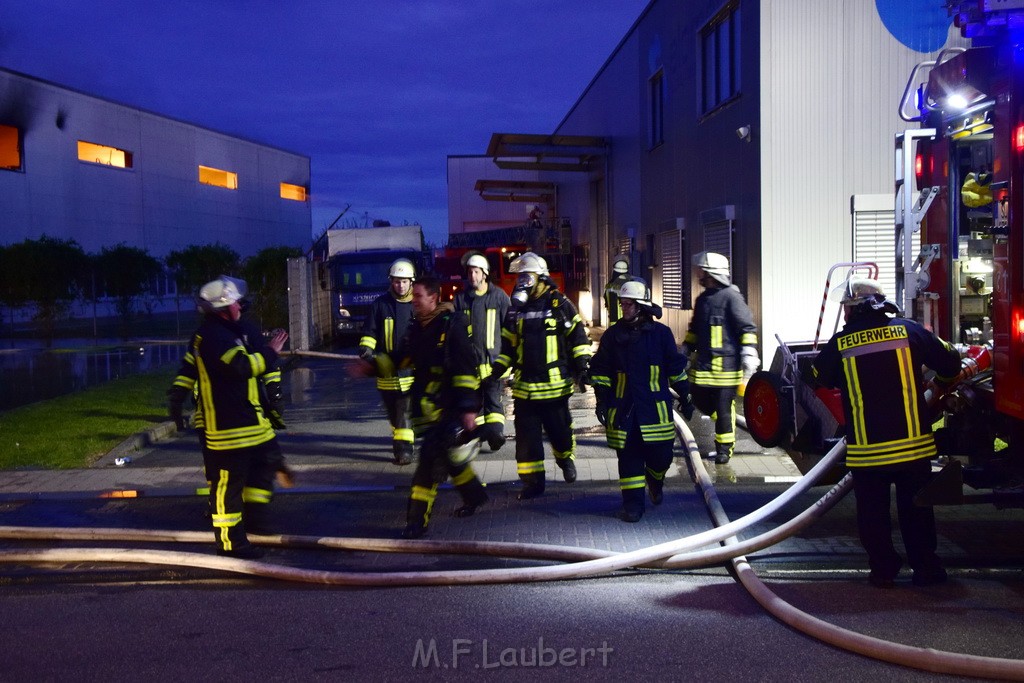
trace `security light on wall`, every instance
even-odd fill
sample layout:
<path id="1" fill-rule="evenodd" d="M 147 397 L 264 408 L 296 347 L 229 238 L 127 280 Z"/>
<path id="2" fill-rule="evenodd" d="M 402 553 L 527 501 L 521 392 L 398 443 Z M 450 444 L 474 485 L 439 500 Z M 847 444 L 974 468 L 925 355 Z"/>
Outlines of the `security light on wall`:
<path id="1" fill-rule="evenodd" d="M 750 125 L 745 125 L 736 129 L 736 133 L 739 138 L 747 142 L 751 142 L 751 129 Z"/>

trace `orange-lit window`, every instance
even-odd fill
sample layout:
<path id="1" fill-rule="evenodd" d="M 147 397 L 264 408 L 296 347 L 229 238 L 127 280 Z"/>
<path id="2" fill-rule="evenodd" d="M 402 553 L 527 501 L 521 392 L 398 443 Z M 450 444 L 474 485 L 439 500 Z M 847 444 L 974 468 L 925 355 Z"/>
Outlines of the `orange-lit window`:
<path id="1" fill-rule="evenodd" d="M 20 138 L 19 130 L 13 126 L 0 125 L 0 168 L 10 170 L 20 170 L 22 166 L 21 161 Z"/>
<path id="2" fill-rule="evenodd" d="M 123 168 L 132 168 L 132 153 L 112 147 L 78 140 L 78 159 L 86 162 Z"/>
<path id="3" fill-rule="evenodd" d="M 199 182 L 201 183 L 234 190 L 238 190 L 238 177 L 236 173 L 199 165 Z"/>
<path id="4" fill-rule="evenodd" d="M 282 182 L 280 184 L 280 197 L 286 199 L 297 201 L 306 201 L 307 197 L 306 187 Z"/>

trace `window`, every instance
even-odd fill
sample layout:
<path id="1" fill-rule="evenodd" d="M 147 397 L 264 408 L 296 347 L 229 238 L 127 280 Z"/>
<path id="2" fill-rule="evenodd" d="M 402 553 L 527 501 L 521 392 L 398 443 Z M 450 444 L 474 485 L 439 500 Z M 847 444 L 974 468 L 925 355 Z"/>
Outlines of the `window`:
<path id="1" fill-rule="evenodd" d="M 22 166 L 20 133 L 19 129 L 11 126 L 4 125 L 0 125 L 0 168 L 8 170 L 21 170 Z"/>
<path id="2" fill-rule="evenodd" d="M 664 230 L 658 234 L 659 250 L 661 257 L 662 305 L 667 309 L 680 309 L 689 308 L 690 300 L 689 277 L 684 278 L 683 260 L 685 252 L 685 238 L 683 229 L 677 229 Z"/>
<path id="3" fill-rule="evenodd" d="M 132 153 L 120 149 L 78 140 L 78 159 L 85 162 L 122 168 L 132 168 Z"/>
<path id="4" fill-rule="evenodd" d="M 307 197 L 306 187 L 282 182 L 280 184 L 280 198 L 298 201 L 306 201 Z"/>
<path id="5" fill-rule="evenodd" d="M 700 32 L 702 63 L 702 113 L 709 113 L 738 95 L 740 91 L 740 10 L 738 0 L 733 0 L 722 9 Z"/>
<path id="6" fill-rule="evenodd" d="M 236 173 L 199 165 L 199 183 L 235 190 L 238 190 L 238 178 Z"/>
<path id="7" fill-rule="evenodd" d="M 660 70 L 649 80 L 650 98 L 650 147 L 654 148 L 664 142 L 664 71 Z"/>

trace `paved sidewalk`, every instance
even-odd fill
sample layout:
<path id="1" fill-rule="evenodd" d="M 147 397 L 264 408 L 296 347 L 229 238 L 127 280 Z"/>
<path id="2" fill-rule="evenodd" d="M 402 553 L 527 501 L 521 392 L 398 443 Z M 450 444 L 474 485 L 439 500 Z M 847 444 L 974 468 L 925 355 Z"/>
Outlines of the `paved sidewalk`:
<path id="1" fill-rule="evenodd" d="M 318 360 L 304 363 L 285 374 L 285 393 L 291 399 L 285 415 L 290 428 L 278 435 L 287 459 L 298 473 L 299 491 L 353 490 L 409 487 L 413 467 L 399 467 L 391 463 L 389 428 L 372 381 L 350 379 L 338 362 Z M 0 498 L 65 496 L 77 493 L 87 496 L 134 492 L 138 495 L 187 494 L 205 485 L 198 440 L 194 433 L 177 434 L 169 422 L 140 435 L 133 435 L 90 468 L 71 470 L 14 470 L 0 473 Z M 576 394 L 569 400 L 576 430 L 578 481 L 585 482 L 618 480 L 617 462 L 593 413 L 594 393 Z M 792 481 L 800 475 L 798 469 L 780 449 L 764 450 L 739 429 L 736 455 L 727 466 L 707 465 L 720 483 L 741 482 Z M 489 484 L 517 481 L 511 399 L 508 404 L 507 444 L 497 453 L 483 453 L 473 465 L 482 479 Z M 703 450 L 711 448 L 711 421 L 697 416 L 690 424 Z M 669 478 L 686 477 L 684 460 L 679 456 L 668 474 Z M 562 479 L 548 454 L 549 478 Z M 130 457 L 130 463 L 117 467 L 116 459 Z M 682 446 L 677 443 L 677 453 L 682 456 Z"/>

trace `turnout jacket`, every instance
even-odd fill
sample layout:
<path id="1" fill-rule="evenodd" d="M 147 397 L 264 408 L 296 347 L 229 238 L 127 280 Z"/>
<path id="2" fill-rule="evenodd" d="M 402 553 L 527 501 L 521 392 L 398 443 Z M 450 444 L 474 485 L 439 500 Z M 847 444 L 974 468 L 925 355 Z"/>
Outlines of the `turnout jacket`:
<path id="1" fill-rule="evenodd" d="M 620 319 L 622 315 L 621 305 L 619 299 L 618 293 L 622 285 L 631 279 L 628 274 L 616 274 L 606 285 L 603 292 L 603 295 L 608 312 L 610 323 L 614 323 Z"/>
<path id="2" fill-rule="evenodd" d="M 380 391 L 408 392 L 413 382 L 410 371 L 397 369 L 397 361 L 404 357 L 405 351 L 402 345 L 413 316 L 411 301 L 398 301 L 390 290 L 377 298 L 371 306 L 363 336 L 358 344 L 373 352 L 377 368 L 376 386 Z"/>
<path id="3" fill-rule="evenodd" d="M 502 324 L 506 317 L 510 307 L 510 298 L 503 290 L 489 282 L 486 291 L 481 295 L 467 290 L 460 292 L 455 298 L 454 303 L 456 311 L 465 311 L 469 320 L 472 340 L 483 361 L 480 368 L 480 375 L 482 379 L 489 375 L 491 365 L 500 353 L 502 340 Z"/>
<path id="4" fill-rule="evenodd" d="M 696 350 L 696 357 L 690 377 L 692 384 L 715 387 L 738 386 L 742 381 L 741 349 L 745 346 L 756 347 L 758 341 L 753 316 L 738 288 L 733 285 L 726 287 L 707 288 L 696 299 L 695 308 L 684 344 Z"/>
<path id="5" fill-rule="evenodd" d="M 924 398 L 922 365 L 928 366 L 944 379 L 953 379 L 960 371 L 960 355 L 954 348 L 912 320 L 889 317 L 880 311 L 869 311 L 850 319 L 842 331 L 832 337 L 812 364 L 812 374 L 822 386 L 840 389 L 846 422 L 847 450 L 846 464 L 851 467 L 879 466 L 933 457 L 937 452 L 931 431 L 931 415 Z"/>
<path id="6" fill-rule="evenodd" d="M 465 313 L 455 311 L 451 303 L 441 303 L 437 312 L 425 325 L 414 319 L 408 330 L 402 346 L 406 354 L 398 360 L 400 369 L 412 372 L 410 417 L 415 428 L 420 429 L 441 419 L 442 412 L 449 411 L 459 413 L 479 411 L 482 402 L 480 385 L 478 356 L 470 337 L 469 323 Z"/>
<path id="7" fill-rule="evenodd" d="M 672 441 L 675 437 L 670 386 L 683 398 L 690 394 L 686 370 L 687 358 L 678 350 L 671 329 L 660 323 L 646 318 L 633 326 L 621 320 L 610 327 L 603 336 L 599 347 L 590 364 L 590 378 L 599 402 L 607 408 L 606 436 L 609 446 L 615 449 L 624 449 L 628 433 L 638 426 L 644 442 Z"/>
<path id="8" fill-rule="evenodd" d="M 590 342 L 581 320 L 571 302 L 558 290 L 552 288 L 518 308 L 510 309 L 503 326 L 501 352 L 492 366 L 492 374 L 499 378 L 511 367 L 514 371 L 512 389 L 513 397 L 517 399 L 539 400 L 556 399 L 573 393 L 575 377 L 586 371 L 591 354 Z"/>
<path id="9" fill-rule="evenodd" d="M 275 365 L 278 355 L 271 347 L 264 347 L 258 352 L 249 352 L 243 339 L 247 329 L 243 326 L 208 313 L 190 341 L 189 349 L 196 372 L 198 394 L 197 415 L 201 415 L 201 425 L 206 447 L 211 450 L 219 451 L 237 449 L 257 445 L 273 439 L 275 434 L 261 404 L 261 395 L 257 381 Z"/>

